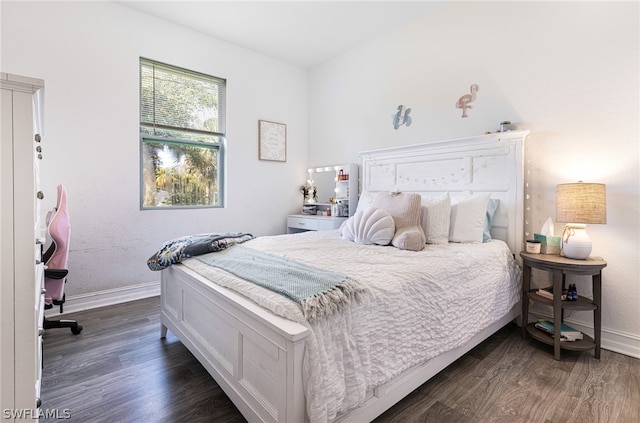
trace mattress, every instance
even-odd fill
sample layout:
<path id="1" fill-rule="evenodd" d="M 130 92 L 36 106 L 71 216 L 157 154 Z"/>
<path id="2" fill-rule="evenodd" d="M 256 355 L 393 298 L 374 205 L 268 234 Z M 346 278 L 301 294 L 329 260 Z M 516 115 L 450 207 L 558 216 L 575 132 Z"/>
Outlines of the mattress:
<path id="1" fill-rule="evenodd" d="M 520 300 L 520 269 L 505 242 L 495 240 L 485 243 L 452 243 L 441 245 L 426 245 L 424 250 L 417 252 L 401 250 L 391 246 L 362 245 L 340 239 L 339 230 L 261 237 L 245 242 L 244 246 L 348 275 L 366 288 L 363 298 L 338 313 L 312 322 L 306 321 L 299 305 L 285 297 L 238 278 L 220 269 L 208 266 L 195 258 L 185 260 L 183 264 L 218 284 L 236 291 L 278 315 L 299 322 L 310 329 L 303 360 L 303 380 L 310 422 L 332 421 L 337 416 L 362 404 L 373 389 L 388 382 L 405 370 L 464 344 L 472 337 L 507 313 Z"/>

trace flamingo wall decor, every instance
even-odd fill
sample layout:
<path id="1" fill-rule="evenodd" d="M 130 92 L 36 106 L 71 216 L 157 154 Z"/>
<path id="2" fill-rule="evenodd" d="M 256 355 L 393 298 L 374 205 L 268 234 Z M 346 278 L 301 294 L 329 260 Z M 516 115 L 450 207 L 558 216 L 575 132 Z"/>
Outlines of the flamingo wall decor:
<path id="1" fill-rule="evenodd" d="M 476 98 L 476 94 L 479 89 L 477 84 L 472 84 L 470 88 L 470 94 L 466 94 L 461 96 L 456 103 L 455 107 L 463 110 L 461 118 L 467 118 L 467 109 L 472 108 L 471 104 Z"/>

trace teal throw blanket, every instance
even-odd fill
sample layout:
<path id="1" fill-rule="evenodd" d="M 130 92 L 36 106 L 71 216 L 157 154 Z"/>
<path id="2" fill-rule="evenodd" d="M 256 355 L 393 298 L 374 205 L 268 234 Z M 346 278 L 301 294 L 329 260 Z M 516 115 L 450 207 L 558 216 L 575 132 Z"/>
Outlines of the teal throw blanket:
<path id="1" fill-rule="evenodd" d="M 361 285 L 347 275 L 307 265 L 285 257 L 276 256 L 240 245 L 236 245 L 232 248 L 198 256 L 194 258 L 206 264 L 220 268 L 236 276 L 285 296 L 300 304 L 306 319 L 311 320 L 332 314 L 340 310 L 354 300 L 359 300 L 364 290 Z"/>

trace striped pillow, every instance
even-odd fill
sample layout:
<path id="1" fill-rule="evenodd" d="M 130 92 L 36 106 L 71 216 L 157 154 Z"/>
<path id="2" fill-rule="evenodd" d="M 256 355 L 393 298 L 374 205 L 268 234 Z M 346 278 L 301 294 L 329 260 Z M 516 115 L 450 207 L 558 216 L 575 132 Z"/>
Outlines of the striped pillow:
<path id="1" fill-rule="evenodd" d="M 422 197 L 422 219 L 421 224 L 426 236 L 426 244 L 447 244 L 449 240 L 451 209 L 451 200 L 448 192 L 434 197 Z"/>

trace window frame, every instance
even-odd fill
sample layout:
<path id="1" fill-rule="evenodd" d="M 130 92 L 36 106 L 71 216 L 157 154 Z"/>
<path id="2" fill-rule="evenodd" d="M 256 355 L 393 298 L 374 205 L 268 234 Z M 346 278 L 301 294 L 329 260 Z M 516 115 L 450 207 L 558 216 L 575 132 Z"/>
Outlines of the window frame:
<path id="1" fill-rule="evenodd" d="M 140 161 L 139 188 L 140 210 L 171 210 L 225 208 L 226 142 L 226 79 L 205 74 L 146 58 L 139 57 L 139 80 L 138 84 L 139 92 L 139 157 Z M 145 165 L 145 147 L 149 144 L 170 144 L 210 149 L 215 151 L 216 159 L 215 163 L 217 184 L 217 203 L 208 205 L 161 205 L 145 206 L 145 181 L 144 177 Z M 143 84 L 142 73 L 143 65 L 154 65 L 169 70 L 210 80 L 218 85 L 218 129 L 221 132 L 159 124 L 155 122 L 142 122 L 142 96 Z M 153 132 L 158 129 L 188 133 L 194 135 L 200 134 L 216 138 L 218 141 L 205 141 L 193 139 L 166 136 L 143 132 L 142 128 L 150 128 Z"/>
<path id="2" fill-rule="evenodd" d="M 223 160 L 225 147 L 224 141 L 218 142 L 206 142 L 194 140 L 187 140 L 179 138 L 174 138 L 150 135 L 151 134 L 140 133 L 140 210 L 162 210 L 220 208 L 224 208 L 225 201 L 224 194 L 224 170 L 221 168 Z M 216 155 L 217 159 L 216 163 L 218 171 L 218 204 L 212 205 L 178 205 L 156 206 L 144 206 L 144 194 L 145 190 L 144 179 L 144 147 L 147 140 L 152 143 L 187 145 L 198 147 L 207 148 L 216 150 Z"/>

